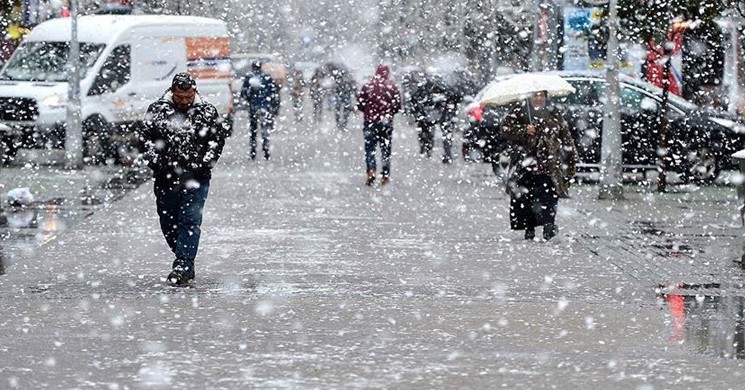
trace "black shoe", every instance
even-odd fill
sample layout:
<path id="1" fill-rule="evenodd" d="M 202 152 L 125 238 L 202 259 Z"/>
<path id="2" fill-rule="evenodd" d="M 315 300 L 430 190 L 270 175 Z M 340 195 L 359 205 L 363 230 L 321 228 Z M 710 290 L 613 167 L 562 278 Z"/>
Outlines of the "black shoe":
<path id="1" fill-rule="evenodd" d="M 176 260 L 174 263 L 173 268 L 171 272 L 167 277 L 167 281 L 173 285 L 178 286 L 182 286 L 187 284 L 195 278 L 195 273 L 193 267 L 180 260 Z"/>
<path id="2" fill-rule="evenodd" d="M 546 224 L 543 229 L 543 237 L 545 240 L 549 240 L 558 234 L 558 228 L 559 227 L 554 224 Z"/>
<path id="3" fill-rule="evenodd" d="M 527 228 L 525 231 L 525 236 L 524 236 L 526 240 L 533 240 L 535 237 L 535 229 L 533 228 Z"/>

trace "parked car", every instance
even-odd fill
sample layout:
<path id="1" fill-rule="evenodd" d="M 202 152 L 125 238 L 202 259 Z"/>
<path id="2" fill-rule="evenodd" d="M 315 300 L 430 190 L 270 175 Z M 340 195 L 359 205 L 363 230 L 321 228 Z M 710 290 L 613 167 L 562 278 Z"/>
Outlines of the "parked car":
<path id="1" fill-rule="evenodd" d="M 735 151 L 745 148 L 745 121 L 741 117 L 726 112 L 702 108 L 674 95 L 669 95 L 668 124 L 669 154 L 672 158 L 671 170 L 680 174 L 683 180 L 705 183 L 713 181 L 722 169 L 734 169 L 729 157 Z M 657 168 L 659 144 L 659 123 L 662 98 L 662 90 L 644 81 L 622 75 L 620 79 L 622 150 L 623 167 L 625 171 L 644 173 Z M 599 171 L 600 165 L 603 113 L 606 86 L 605 73 L 591 71 L 577 72 L 562 71 L 557 73 L 575 88 L 576 92 L 566 97 L 550 98 L 551 103 L 561 111 L 567 121 L 579 152 L 578 172 Z M 499 162 L 499 153 L 505 149 L 506 143 L 499 129 L 500 122 L 509 108 L 476 103 L 488 86 L 477 95 L 475 102 L 468 106 L 470 144 L 480 152 L 484 161 L 494 164 Z M 502 76 L 498 81 L 510 76 Z"/>
<path id="2" fill-rule="evenodd" d="M 111 158 L 125 163 L 135 154 L 138 142 L 134 129 L 141 124 L 148 105 L 162 96 L 176 73 L 187 71 L 195 77 L 201 96 L 216 106 L 229 132 L 232 125 L 232 100 L 230 90 L 229 38 L 225 23 L 215 19 L 185 16 L 143 15 L 87 15 L 78 20 L 78 38 L 80 42 L 80 93 L 84 156 L 96 162 Z M 29 33 L 0 73 L 0 134 L 7 150 L 2 160 L 11 160 L 19 148 L 60 148 L 64 146 L 68 100 L 70 18 L 58 18 L 39 24 Z"/>

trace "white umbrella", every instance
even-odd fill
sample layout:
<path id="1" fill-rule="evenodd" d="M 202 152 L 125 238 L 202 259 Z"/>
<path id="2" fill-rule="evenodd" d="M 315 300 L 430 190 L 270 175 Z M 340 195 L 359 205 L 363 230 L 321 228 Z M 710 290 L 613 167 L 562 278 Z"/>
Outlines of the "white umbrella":
<path id="1" fill-rule="evenodd" d="M 559 76 L 554 74 L 534 73 L 520 73 L 494 84 L 485 91 L 479 103 L 484 104 L 502 105 L 527 99 L 532 92 L 546 91 L 550 97 L 565 96 L 575 92 L 575 88 L 571 86 L 568 82 Z"/>

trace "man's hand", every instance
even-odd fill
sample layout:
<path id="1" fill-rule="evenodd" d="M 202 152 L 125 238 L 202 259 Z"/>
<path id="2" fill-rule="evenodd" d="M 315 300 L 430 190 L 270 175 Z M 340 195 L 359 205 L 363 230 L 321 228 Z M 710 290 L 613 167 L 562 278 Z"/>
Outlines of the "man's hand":
<path id="1" fill-rule="evenodd" d="M 527 129 L 526 131 L 529 136 L 534 136 L 536 133 L 536 129 L 534 125 L 533 124 L 529 124 L 528 126 L 527 124 Z"/>

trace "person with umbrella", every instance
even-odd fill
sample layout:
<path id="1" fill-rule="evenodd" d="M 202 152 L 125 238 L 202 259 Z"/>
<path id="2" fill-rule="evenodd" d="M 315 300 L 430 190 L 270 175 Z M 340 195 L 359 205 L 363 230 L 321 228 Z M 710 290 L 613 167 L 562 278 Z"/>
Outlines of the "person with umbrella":
<path id="1" fill-rule="evenodd" d="M 514 172 L 510 177 L 507 186 L 510 197 L 510 225 L 513 230 L 525 230 L 525 239 L 531 240 L 535 238 L 535 227 L 543 225 L 543 239 L 548 240 L 559 234 L 555 220 L 558 202 L 558 197 L 566 197 L 570 181 L 574 175 L 578 158 L 576 148 L 566 122 L 559 111 L 547 104 L 548 90 L 539 90 L 531 93 L 528 101 L 513 108 L 503 119 L 501 130 L 506 139 L 512 143 L 514 148 L 513 156 Z"/>

